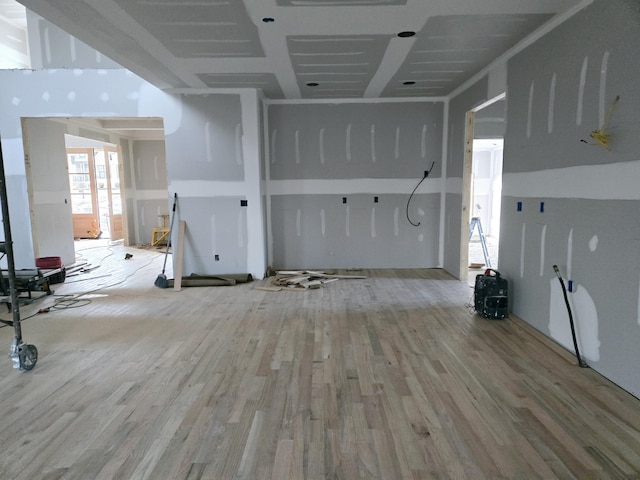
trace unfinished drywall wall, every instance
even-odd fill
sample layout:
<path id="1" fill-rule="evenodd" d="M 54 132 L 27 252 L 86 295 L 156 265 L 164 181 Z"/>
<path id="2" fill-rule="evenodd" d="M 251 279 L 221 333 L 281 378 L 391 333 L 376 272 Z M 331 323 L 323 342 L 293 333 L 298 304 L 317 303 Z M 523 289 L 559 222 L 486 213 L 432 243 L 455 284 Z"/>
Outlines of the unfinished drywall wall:
<path id="1" fill-rule="evenodd" d="M 71 68 L 91 68 L 120 69 L 119 65 L 87 45 L 31 11 L 27 10 L 27 20 L 29 43 L 29 50 L 32 68 L 36 69 Z"/>
<path id="2" fill-rule="evenodd" d="M 637 181 L 640 176 L 640 155 L 636 144 L 640 128 L 640 98 L 637 93 L 637 80 L 640 75 L 640 11 L 628 2 L 597 0 L 510 60 L 508 66 L 507 131 L 505 141 L 500 261 L 500 270 L 512 284 L 511 307 L 514 313 L 573 352 L 567 313 L 559 283 L 551 267 L 556 263 L 570 288 L 569 294 L 581 352 L 591 366 L 635 395 L 640 396 L 640 377 L 636 374 L 639 361 L 640 325 L 639 226 L 636 220 L 640 199 Z M 601 128 L 604 122 L 610 150 L 596 144 L 589 132 Z M 607 119 L 609 108 L 618 95 L 620 99 Z"/>
<path id="3" fill-rule="evenodd" d="M 68 171 L 66 167 L 66 151 L 64 134 L 68 132 L 64 124 L 47 119 L 29 118 L 23 122 L 25 142 L 28 146 L 27 181 L 31 198 L 31 207 L 33 226 L 34 255 L 38 257 L 59 256 L 65 266 L 76 262 L 73 241 L 73 232 Z"/>
<path id="4" fill-rule="evenodd" d="M 162 117 L 165 126 L 169 189 L 166 196 L 167 211 L 174 192 L 188 205 L 190 199 L 243 198 L 248 200 L 246 226 L 243 230 L 245 249 L 238 249 L 238 232 L 219 229 L 217 238 L 218 254 L 226 263 L 216 262 L 212 251 L 206 261 L 187 248 L 184 253 L 184 273 L 249 273 L 259 278 L 264 274 L 266 267 L 266 253 L 264 249 L 264 223 L 260 177 L 260 142 L 257 93 L 252 91 L 228 95 L 231 108 L 217 108 L 226 101 L 226 95 L 219 95 L 215 103 L 205 94 L 199 103 L 196 95 L 188 99 L 163 93 L 138 77 L 125 70 L 54 70 L 50 71 L 0 71 L 0 106 L 5 113 L 0 118 L 0 127 L 5 164 L 11 166 L 7 171 L 13 232 L 17 248 L 16 261 L 18 268 L 32 268 L 34 263 L 34 251 L 31 243 L 21 122 L 22 117 L 114 116 L 119 117 Z M 189 229 L 200 224 L 210 224 L 212 213 L 209 203 L 194 201 L 187 226 L 192 245 L 209 244 L 212 236 L 211 230 L 202 231 L 203 239 Z M 216 141 L 211 146 L 212 157 L 206 157 L 207 135 Z M 218 145 L 226 145 L 225 149 L 217 150 Z M 238 269 L 222 271 L 226 267 Z M 129 208 L 132 202 L 127 198 Z"/>
<path id="5" fill-rule="evenodd" d="M 258 98 L 255 90 L 236 94 L 181 95 L 178 115 L 181 122 L 172 131 L 166 132 L 166 143 L 170 192 L 178 192 L 178 220 L 187 220 L 189 255 L 185 255 L 183 272 L 204 274 L 248 272 L 260 279 L 266 271 L 266 261 L 262 187 L 260 179 L 261 135 Z M 235 218 L 237 223 L 229 221 L 227 214 Z"/>
<path id="6" fill-rule="evenodd" d="M 133 140 L 131 144 L 133 161 L 131 170 L 132 174 L 132 182 L 135 187 L 135 199 L 134 197 L 136 244 L 147 244 L 152 243 L 152 228 L 163 227 L 163 219 L 160 215 L 170 215 L 170 210 L 167 201 L 167 187 L 168 183 L 165 146 L 164 140 Z M 169 227 L 169 219 L 165 218 L 164 223 Z"/>
<path id="7" fill-rule="evenodd" d="M 303 103 L 276 103 L 268 106 L 269 177 L 268 190 L 270 196 L 272 261 L 274 268 L 363 268 L 438 267 L 443 102 L 382 102 L 333 104 Z M 411 192 L 424 175 L 433 166 L 431 173 L 406 208 Z"/>

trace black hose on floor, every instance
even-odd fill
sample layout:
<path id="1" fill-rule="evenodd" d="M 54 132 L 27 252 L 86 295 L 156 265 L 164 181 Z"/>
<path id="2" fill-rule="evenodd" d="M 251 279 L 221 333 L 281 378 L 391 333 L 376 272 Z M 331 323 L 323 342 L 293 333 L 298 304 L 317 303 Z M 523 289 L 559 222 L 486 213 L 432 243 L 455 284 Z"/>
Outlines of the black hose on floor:
<path id="1" fill-rule="evenodd" d="M 588 368 L 587 364 L 581 357 L 578 346 L 575 329 L 572 312 L 568 298 L 567 291 L 563 280 L 558 269 L 557 265 L 553 265 L 553 269 L 557 276 L 561 285 L 562 290 L 569 317 L 570 324 L 575 351 L 579 366 L 583 368 Z"/>

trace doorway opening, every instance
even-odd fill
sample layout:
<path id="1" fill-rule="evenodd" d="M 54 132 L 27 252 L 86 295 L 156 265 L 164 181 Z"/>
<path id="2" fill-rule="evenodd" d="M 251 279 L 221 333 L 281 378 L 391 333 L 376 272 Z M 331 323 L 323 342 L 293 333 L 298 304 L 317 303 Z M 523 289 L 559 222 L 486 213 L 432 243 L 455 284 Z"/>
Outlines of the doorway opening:
<path id="1" fill-rule="evenodd" d="M 466 142 L 463 179 L 463 203 L 460 274 L 472 285 L 475 281 L 475 276 L 489 268 L 497 269 L 499 260 L 500 217 L 502 182 L 502 169 L 505 125 L 505 95 L 502 94 L 467 113 Z"/>
<path id="2" fill-rule="evenodd" d="M 60 256 L 64 265 L 72 265 L 76 259 L 76 241 L 93 242 L 93 248 L 122 242 L 125 246 L 149 243 L 152 229 L 158 226 L 160 215 L 168 212 L 165 144 L 163 120 L 158 117 L 24 117 L 22 121 L 25 164 L 29 202 L 32 246 L 35 258 L 50 256 Z"/>
<path id="3" fill-rule="evenodd" d="M 72 213 L 73 235 L 75 239 L 87 239 L 108 238 L 112 240 L 118 240 L 123 238 L 123 213 L 122 209 L 120 169 L 118 147 L 106 145 L 102 148 L 66 148 Z"/>

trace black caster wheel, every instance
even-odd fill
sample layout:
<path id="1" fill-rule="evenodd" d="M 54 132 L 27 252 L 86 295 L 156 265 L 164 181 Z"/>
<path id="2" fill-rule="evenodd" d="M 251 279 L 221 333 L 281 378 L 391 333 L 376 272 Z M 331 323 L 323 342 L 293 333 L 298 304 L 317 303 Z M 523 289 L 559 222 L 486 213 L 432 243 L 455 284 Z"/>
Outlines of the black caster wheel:
<path id="1" fill-rule="evenodd" d="M 19 368 L 22 371 L 28 371 L 32 370 L 35 366 L 37 362 L 38 357 L 38 353 L 37 349 L 35 345 L 27 344 L 23 344 L 18 348 Z"/>

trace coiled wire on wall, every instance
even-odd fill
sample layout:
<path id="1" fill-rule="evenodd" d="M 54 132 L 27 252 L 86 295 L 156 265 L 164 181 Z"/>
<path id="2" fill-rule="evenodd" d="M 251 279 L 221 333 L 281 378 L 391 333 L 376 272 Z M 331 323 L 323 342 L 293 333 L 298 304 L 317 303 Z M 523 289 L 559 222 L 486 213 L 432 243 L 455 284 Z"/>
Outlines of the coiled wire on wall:
<path id="1" fill-rule="evenodd" d="M 419 187 L 426 178 L 427 178 L 434 167 L 436 161 L 434 161 L 429 169 L 427 170 L 422 178 L 415 187 L 411 193 L 407 202 L 406 207 L 406 218 L 410 224 L 416 227 L 420 225 L 420 222 L 415 223 L 410 219 L 409 212 L 409 206 L 412 198 Z"/>

